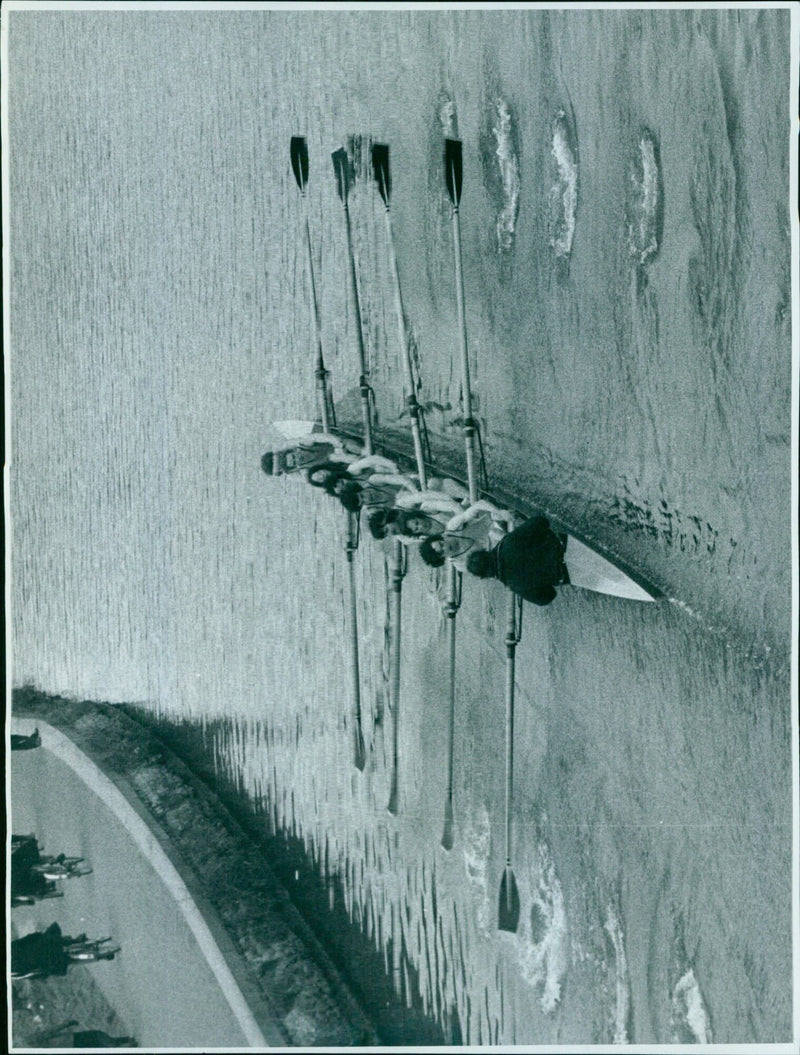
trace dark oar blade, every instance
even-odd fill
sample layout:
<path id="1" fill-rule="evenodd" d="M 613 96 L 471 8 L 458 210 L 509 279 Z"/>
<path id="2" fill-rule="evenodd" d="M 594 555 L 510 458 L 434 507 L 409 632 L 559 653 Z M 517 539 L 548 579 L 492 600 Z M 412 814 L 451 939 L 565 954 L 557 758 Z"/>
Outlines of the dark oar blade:
<path id="1" fill-rule="evenodd" d="M 358 770 L 363 772 L 366 762 L 366 755 L 365 744 L 362 731 L 360 724 L 356 726 L 354 734 L 354 764 Z"/>
<path id="2" fill-rule="evenodd" d="M 296 136 L 291 138 L 290 151 L 292 169 L 296 180 L 301 191 L 304 191 L 308 181 L 309 167 L 307 141 L 305 137 Z"/>
<path id="3" fill-rule="evenodd" d="M 445 139 L 445 175 L 448 194 L 453 205 L 457 208 L 461 199 L 463 169 L 462 156 L 462 144 L 460 140 Z"/>
<path id="4" fill-rule="evenodd" d="M 399 811 L 399 792 L 397 771 L 395 770 L 392 775 L 391 787 L 389 801 L 387 806 L 387 810 L 391 815 L 396 816 Z"/>
<path id="5" fill-rule="evenodd" d="M 338 196 L 343 203 L 346 204 L 350 185 L 352 178 L 350 161 L 347 152 L 344 148 L 341 148 L 331 154 L 336 178 Z"/>
<path id="6" fill-rule="evenodd" d="M 389 163 L 389 145 L 375 143 L 372 147 L 372 164 L 374 176 L 383 202 L 388 208 L 391 192 L 391 177 Z"/>
<path id="7" fill-rule="evenodd" d="M 452 802 L 448 800 L 445 807 L 445 816 L 444 827 L 441 844 L 445 850 L 449 851 L 453 848 L 454 842 L 454 815 Z"/>
<path id="8" fill-rule="evenodd" d="M 518 927 L 520 912 L 520 897 L 513 871 L 510 866 L 506 866 L 501 882 L 498 911 L 498 929 L 515 933 Z"/>

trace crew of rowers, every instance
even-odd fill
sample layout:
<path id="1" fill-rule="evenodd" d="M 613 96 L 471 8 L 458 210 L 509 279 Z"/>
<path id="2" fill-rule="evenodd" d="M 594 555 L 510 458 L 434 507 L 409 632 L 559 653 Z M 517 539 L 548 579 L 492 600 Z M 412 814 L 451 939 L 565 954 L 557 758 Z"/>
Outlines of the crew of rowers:
<path id="1" fill-rule="evenodd" d="M 261 467 L 269 476 L 303 471 L 309 483 L 338 499 L 349 513 L 366 512 L 368 528 L 376 540 L 394 536 L 406 544 L 419 544 L 420 557 L 431 567 L 441 567 L 448 558 L 458 569 L 483 578 L 496 578 L 520 597 L 537 605 L 548 605 L 556 596 L 555 587 L 570 583 L 564 558 L 566 538 L 553 532 L 546 517 L 539 515 L 518 524 L 514 514 L 482 499 L 470 505 L 468 492 L 458 482 L 444 478 L 430 478 L 424 491 L 416 474 L 403 474 L 395 462 L 380 455 L 360 456 L 345 449 L 338 437 L 318 432 L 300 440 L 290 448 L 264 454 Z"/>

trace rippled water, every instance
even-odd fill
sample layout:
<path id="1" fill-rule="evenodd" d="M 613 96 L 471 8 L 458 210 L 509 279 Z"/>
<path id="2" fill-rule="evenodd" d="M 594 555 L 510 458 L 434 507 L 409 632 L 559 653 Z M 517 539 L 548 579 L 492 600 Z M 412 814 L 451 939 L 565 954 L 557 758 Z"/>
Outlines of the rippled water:
<path id="1" fill-rule="evenodd" d="M 142 703 L 160 713 L 215 724 L 218 761 L 344 885 L 350 909 L 386 955 L 400 993 L 417 977 L 426 1008 L 442 1022 L 456 1013 L 465 1042 L 760 1041 L 788 1039 L 791 1029 L 790 822 L 790 261 L 788 191 L 789 12 L 695 11 L 291 13 L 10 13 L 11 337 L 14 681 L 60 693 Z M 326 354 L 336 398 L 350 404 L 357 373 L 344 232 L 328 154 L 351 134 L 391 143 L 394 227 L 408 319 L 431 429 L 456 451 L 461 408 L 449 209 L 441 179 L 442 132 L 463 138 L 465 173 L 461 216 L 473 380 L 491 477 L 609 547 L 665 590 L 670 601 L 646 606 L 574 590 L 543 610 L 527 608 L 518 656 L 513 859 L 523 910 L 515 936 L 495 929 L 503 850 L 504 597 L 498 587 L 465 581 L 458 635 L 454 850 L 441 850 L 447 752 L 448 650 L 436 575 L 413 557 L 403 591 L 399 817 L 386 814 L 393 747 L 389 694 L 388 570 L 382 549 L 365 540 L 356 560 L 367 769 L 351 767 L 344 523 L 328 499 L 293 479 L 267 480 L 258 468 L 271 420 L 313 414 L 313 323 L 308 302 L 299 200 L 287 159 L 290 135 L 309 136 L 310 204 Z M 367 345 L 381 424 L 398 424 L 403 407 L 382 213 L 374 188 L 357 183 L 351 205 Z"/>

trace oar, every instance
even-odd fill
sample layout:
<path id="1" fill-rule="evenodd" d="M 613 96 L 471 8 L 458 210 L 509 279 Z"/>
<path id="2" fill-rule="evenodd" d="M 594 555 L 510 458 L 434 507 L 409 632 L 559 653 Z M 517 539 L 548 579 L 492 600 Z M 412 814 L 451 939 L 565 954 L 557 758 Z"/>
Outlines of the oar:
<path id="1" fill-rule="evenodd" d="M 452 139 L 445 139 L 445 181 L 452 208 L 457 307 L 460 333 L 462 380 L 462 395 L 464 410 L 464 429 L 470 502 L 474 503 L 479 498 L 475 470 L 474 444 L 476 425 L 472 417 L 469 367 L 464 300 L 459 213 L 463 171 L 461 141 Z M 448 747 L 448 785 L 442 846 L 449 850 L 453 844 L 453 768 L 455 713 L 455 618 L 461 602 L 461 574 L 451 562 L 449 568 L 448 600 L 445 605 L 445 613 L 449 621 L 450 653 L 450 713 Z"/>
<path id="2" fill-rule="evenodd" d="M 393 601 L 392 626 L 393 630 L 392 653 L 392 685 L 391 704 L 393 716 L 393 760 L 389 800 L 387 808 L 390 814 L 397 815 L 399 811 L 399 721 L 400 675 L 401 619 L 402 582 L 406 569 L 406 548 L 399 539 L 394 539 L 394 558 L 392 572 L 392 591 Z"/>
<path id="3" fill-rule="evenodd" d="M 358 545 L 358 514 L 348 513 L 348 533 L 346 551 L 347 557 L 351 612 L 351 668 L 354 717 L 354 764 L 361 771 L 365 769 L 366 756 L 362 725 L 360 693 L 359 650 L 355 574 L 353 555 Z"/>
<path id="4" fill-rule="evenodd" d="M 445 805 L 445 813 L 444 826 L 441 844 L 445 850 L 451 850 L 454 842 L 453 782 L 454 774 L 455 697 L 455 671 L 456 651 L 455 618 L 461 599 L 461 575 L 452 563 L 450 569 L 450 596 L 445 607 L 445 613 L 448 619 L 449 648 L 450 658 L 450 692 L 447 779 L 447 795 Z"/>
<path id="5" fill-rule="evenodd" d="M 475 460 L 475 436 L 477 427 L 472 415 L 467 337 L 464 298 L 459 208 L 462 186 L 463 167 L 462 160 L 462 144 L 460 140 L 445 139 L 445 177 L 448 195 L 452 204 L 452 214 L 457 305 L 459 321 L 461 353 L 462 387 L 462 395 L 464 414 L 463 428 L 465 440 L 470 501 L 474 503 L 478 498 L 474 464 Z"/>
<path id="6" fill-rule="evenodd" d="M 388 254 L 392 280 L 401 356 L 405 371 L 405 397 L 409 413 L 420 487 L 427 489 L 427 477 L 422 448 L 419 421 L 420 408 L 416 398 L 411 355 L 406 330 L 390 209 L 391 181 L 388 144 L 373 144 L 371 153 L 373 172 L 385 209 Z M 394 562 L 392 574 L 392 587 L 394 602 L 393 623 L 392 678 L 392 705 L 394 732 L 394 746 L 391 788 L 388 809 L 390 813 L 397 814 L 399 807 L 398 781 L 399 765 L 400 652 L 401 636 L 401 594 L 406 565 L 404 546 L 396 539 L 394 547 Z"/>
<path id="7" fill-rule="evenodd" d="M 362 324 L 348 203 L 348 196 L 352 173 L 350 161 L 347 152 L 343 147 L 332 153 L 338 195 L 343 205 L 348 250 L 351 297 L 355 319 L 360 371 L 359 382 L 366 454 L 373 454 L 370 397 L 370 390 L 363 337 Z"/>
<path id="8" fill-rule="evenodd" d="M 391 179 L 389 160 L 389 146 L 385 144 L 374 144 L 372 148 L 372 160 L 373 170 L 380 194 L 385 206 L 385 218 L 390 269 L 392 274 L 395 306 L 401 355 L 405 370 L 405 398 L 410 417 L 417 469 L 422 490 L 426 490 L 427 484 L 420 429 L 420 408 L 416 397 L 411 352 L 406 331 L 398 267 L 394 243 L 391 213 L 390 209 Z"/>
<path id="9" fill-rule="evenodd" d="M 328 383 L 328 372 L 325 367 L 323 358 L 321 321 L 316 292 L 306 192 L 309 170 L 307 142 L 305 137 L 295 136 L 291 138 L 290 151 L 292 169 L 303 200 L 307 250 L 307 261 L 312 307 L 315 321 L 317 344 L 317 355 L 315 372 L 319 413 L 325 433 L 329 432 L 330 423 Z"/>
<path id="10" fill-rule="evenodd" d="M 508 595 L 508 627 L 505 641 L 507 649 L 506 682 L 506 762 L 505 785 L 505 817 L 506 861 L 500 887 L 498 914 L 498 926 L 500 930 L 516 932 L 520 913 L 520 898 L 511 863 L 511 820 L 513 796 L 513 759 L 514 713 L 515 651 L 520 639 L 521 627 L 521 600 L 509 590 Z"/>

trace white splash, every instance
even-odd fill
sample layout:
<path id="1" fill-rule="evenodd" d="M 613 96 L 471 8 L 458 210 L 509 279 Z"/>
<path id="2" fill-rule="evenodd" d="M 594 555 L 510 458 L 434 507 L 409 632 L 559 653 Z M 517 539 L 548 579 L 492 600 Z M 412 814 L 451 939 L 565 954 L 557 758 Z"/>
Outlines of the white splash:
<path id="1" fill-rule="evenodd" d="M 553 126 L 552 155 L 555 160 L 558 177 L 550 192 L 551 230 L 550 244 L 554 248 L 556 255 L 561 257 L 568 256 L 571 251 L 575 228 L 578 193 L 578 168 L 569 139 L 569 132 L 565 114 L 562 110 L 557 116 Z"/>
<path id="2" fill-rule="evenodd" d="M 466 875 L 472 887 L 477 903 L 477 925 L 480 932 L 487 937 L 494 932 L 491 903 L 488 886 L 488 869 L 491 835 L 489 814 L 485 806 L 481 806 L 474 816 L 470 816 L 464 825 L 463 836 L 463 855 Z"/>
<path id="3" fill-rule="evenodd" d="M 606 912 L 606 920 L 604 927 L 610 938 L 614 949 L 615 961 L 616 997 L 613 1022 L 614 1028 L 613 1042 L 617 1044 L 628 1043 L 627 1026 L 630 1003 L 628 971 L 624 945 L 624 935 L 614 905 L 608 905 Z"/>
<path id="4" fill-rule="evenodd" d="M 644 134 L 639 141 L 640 156 L 631 174 L 632 194 L 628 217 L 629 248 L 640 264 L 644 264 L 659 250 L 657 213 L 660 205 L 659 188 L 659 170 L 653 138 L 648 134 Z"/>
<path id="5" fill-rule="evenodd" d="M 450 99 L 446 99 L 442 104 L 439 111 L 439 116 L 442 132 L 445 138 L 457 138 L 456 113 L 455 102 Z"/>
<path id="6" fill-rule="evenodd" d="M 530 910 L 523 915 L 517 935 L 517 952 L 522 977 L 530 986 L 541 990 L 540 1006 L 547 1015 L 555 1011 L 561 998 L 561 989 L 568 962 L 568 928 L 563 893 L 546 844 L 539 844 L 537 848 L 538 859 L 530 877 Z"/>
<path id="7" fill-rule="evenodd" d="M 707 1013 L 697 980 L 691 967 L 677 983 L 672 998 L 673 1032 L 672 1041 L 679 1042 L 686 1038 L 681 1038 L 677 1029 L 678 1023 L 683 1023 L 691 1033 L 696 1043 L 710 1044 L 713 1040 L 709 1017 Z"/>
<path id="8" fill-rule="evenodd" d="M 496 143 L 496 155 L 501 177 L 503 192 L 503 207 L 498 215 L 496 225 L 499 252 L 510 250 L 513 244 L 516 221 L 519 209 L 520 179 L 518 157 L 514 151 L 511 130 L 511 114 L 507 102 L 499 97 L 495 102 L 497 120 L 492 130 Z"/>

